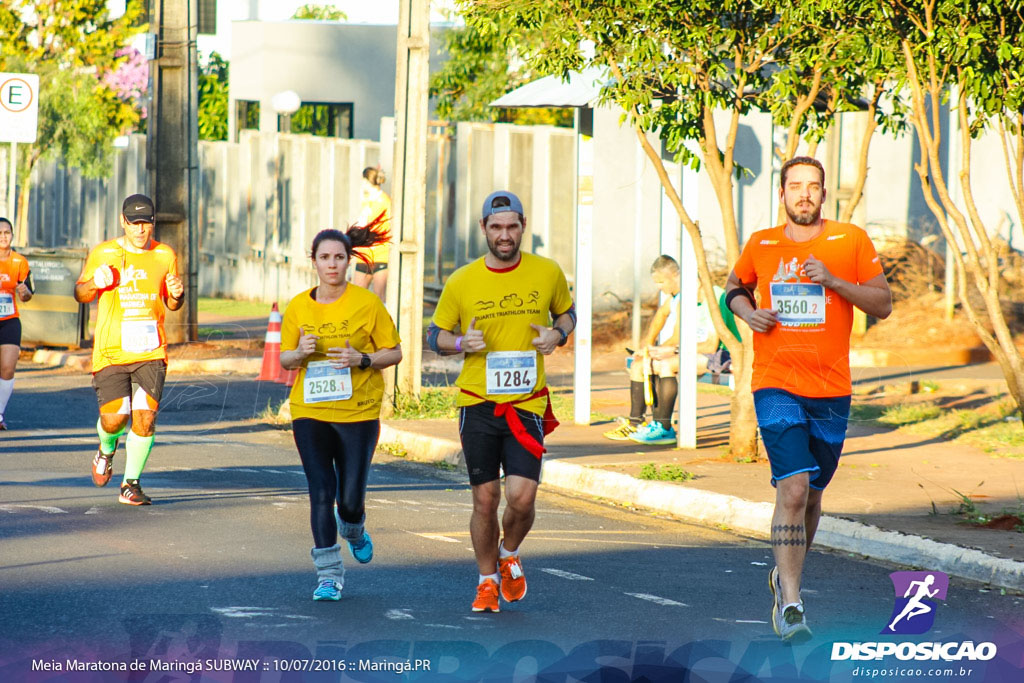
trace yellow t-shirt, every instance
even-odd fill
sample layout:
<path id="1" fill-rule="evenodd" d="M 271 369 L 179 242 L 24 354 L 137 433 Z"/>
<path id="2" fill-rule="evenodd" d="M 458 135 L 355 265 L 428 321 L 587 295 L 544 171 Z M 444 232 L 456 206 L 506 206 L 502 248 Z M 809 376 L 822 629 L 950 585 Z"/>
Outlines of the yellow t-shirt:
<path id="1" fill-rule="evenodd" d="M 166 291 L 165 277 L 169 274 L 178 275 L 176 253 L 168 246 L 153 240 L 149 249 L 139 251 L 129 245 L 123 247 L 120 238 L 101 243 L 89 253 L 78 283 L 90 281 L 101 264 L 106 264 L 114 271 L 115 285 L 99 294 L 92 364 L 93 374 L 110 365 L 126 365 L 145 361 L 166 359 L 166 340 L 164 328 Z"/>
<path id="2" fill-rule="evenodd" d="M 523 252 L 519 263 L 507 269 L 493 270 L 486 265 L 483 257 L 457 270 L 448 278 L 433 317 L 433 324 L 452 332 L 457 326 L 464 332 L 475 316 L 477 329 L 482 330 L 487 351 L 466 354 L 462 370 L 456 382 L 459 387 L 497 403 L 519 401 L 546 386 L 543 357 L 531 343 L 538 333 L 530 325 L 550 326 L 552 318 L 567 312 L 573 304 L 566 279 L 559 265 L 551 259 Z M 530 391 L 518 394 L 488 393 L 488 352 L 533 351 L 536 355 L 536 382 Z M 538 415 L 545 413 L 546 398 L 539 398 L 516 405 Z M 480 403 L 481 399 L 460 392 L 456 405 L 462 406 Z M 490 369 L 492 388 L 501 384 L 493 376 L 499 366 L 492 356 Z"/>
<path id="3" fill-rule="evenodd" d="M 358 225 L 367 225 L 383 213 L 382 229 L 392 230 L 391 215 L 391 201 L 387 194 L 382 191 L 378 190 L 376 195 L 363 201 L 360 210 Z M 390 242 L 371 247 L 366 250 L 371 262 L 375 264 L 388 264 L 390 252 Z"/>
<path id="4" fill-rule="evenodd" d="M 384 385 L 382 373 L 379 369 L 350 367 L 352 398 L 306 403 L 306 376 L 309 363 L 327 360 L 326 351 L 332 347 L 344 347 L 346 340 L 357 352 L 370 353 L 382 348 L 392 348 L 401 344 L 395 325 L 380 299 L 370 292 L 349 283 L 340 298 L 328 305 L 315 302 L 315 288 L 303 292 L 292 299 L 284 313 L 281 331 L 281 352 L 293 350 L 297 347 L 301 329 L 318 336 L 316 351 L 304 361 L 291 390 L 290 401 L 292 418 L 311 418 L 327 422 L 353 422 L 378 419 L 380 414 Z"/>

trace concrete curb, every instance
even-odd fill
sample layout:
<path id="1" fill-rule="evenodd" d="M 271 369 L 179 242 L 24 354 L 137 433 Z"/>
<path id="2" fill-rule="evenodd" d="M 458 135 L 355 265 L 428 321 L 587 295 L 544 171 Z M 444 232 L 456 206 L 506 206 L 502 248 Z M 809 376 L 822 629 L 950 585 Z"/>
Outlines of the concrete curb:
<path id="1" fill-rule="evenodd" d="M 258 375 L 263 359 L 255 357 L 238 358 L 189 359 L 173 358 L 168 361 L 168 372 L 183 374 L 247 374 Z M 34 363 L 51 367 L 64 367 L 85 372 L 91 372 L 91 354 L 76 353 L 44 349 L 34 351 L 32 359 Z"/>
<path id="2" fill-rule="evenodd" d="M 557 460 L 544 460 L 541 481 L 543 486 L 606 499 L 617 503 L 670 514 L 684 520 L 717 527 L 724 526 L 747 535 L 764 538 L 772 517 L 773 504 L 754 502 L 734 496 L 661 482 L 639 480 L 627 475 Z M 979 551 L 912 535 L 891 531 L 849 520 L 823 515 L 814 543 L 830 548 L 899 564 L 926 568 L 1012 590 L 1024 590 L 1024 562 L 995 557 Z M 409 459 L 427 462 L 445 461 L 455 465 L 462 462 L 461 445 L 456 441 L 432 437 L 394 428 L 382 422 L 380 442 L 398 442 L 406 448 Z"/>
<path id="3" fill-rule="evenodd" d="M 455 440 L 443 439 L 419 434 L 394 428 L 382 420 L 378 444 L 393 443 L 399 443 L 407 452 L 406 459 L 429 463 L 443 462 L 456 466 L 464 464 L 461 444 Z"/>

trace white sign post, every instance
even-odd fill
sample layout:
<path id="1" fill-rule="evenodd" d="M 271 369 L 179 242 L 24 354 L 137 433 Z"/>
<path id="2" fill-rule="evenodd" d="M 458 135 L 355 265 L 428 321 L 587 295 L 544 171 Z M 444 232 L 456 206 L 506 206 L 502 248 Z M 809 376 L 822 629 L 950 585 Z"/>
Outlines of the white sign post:
<path id="1" fill-rule="evenodd" d="M 34 143 L 37 137 L 39 78 L 36 74 L 0 73 L 0 142 L 11 142 L 10 169 L 8 176 L 8 210 L 14 219 L 16 176 L 16 143 Z"/>

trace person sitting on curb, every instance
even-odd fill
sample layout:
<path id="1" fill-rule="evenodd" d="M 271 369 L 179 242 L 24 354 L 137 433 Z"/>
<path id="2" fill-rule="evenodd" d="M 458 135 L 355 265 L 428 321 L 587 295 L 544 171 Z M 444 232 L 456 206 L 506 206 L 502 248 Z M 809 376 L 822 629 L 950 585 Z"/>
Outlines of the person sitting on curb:
<path id="1" fill-rule="evenodd" d="M 630 377 L 630 415 L 616 428 L 603 435 L 612 440 L 630 440 L 651 445 L 670 445 L 676 443 L 676 434 L 670 422 L 678 393 L 679 358 L 678 354 L 679 330 L 676 314 L 679 305 L 680 271 L 678 263 L 671 256 L 661 255 L 651 264 L 652 281 L 667 298 L 657 310 L 640 342 L 640 348 L 627 361 Z M 699 292 L 698 297 L 697 337 L 698 343 L 695 370 L 698 377 L 710 371 L 717 378 L 723 372 L 728 372 L 731 363 L 728 352 L 722 344 L 712 323 L 710 314 Z M 652 405 L 652 422 L 644 423 L 647 405 Z M 725 291 L 715 285 L 715 293 L 720 301 Z M 726 320 L 727 324 L 737 337 L 734 320 Z"/>

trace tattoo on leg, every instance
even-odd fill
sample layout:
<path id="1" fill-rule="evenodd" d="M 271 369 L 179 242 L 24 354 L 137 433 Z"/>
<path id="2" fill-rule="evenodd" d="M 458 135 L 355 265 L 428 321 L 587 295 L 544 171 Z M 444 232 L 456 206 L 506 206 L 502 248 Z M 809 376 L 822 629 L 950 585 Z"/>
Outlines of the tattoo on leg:
<path id="1" fill-rule="evenodd" d="M 800 524 L 787 525 L 773 525 L 771 528 L 771 546 L 801 546 L 806 545 L 806 537 L 804 525 Z"/>

